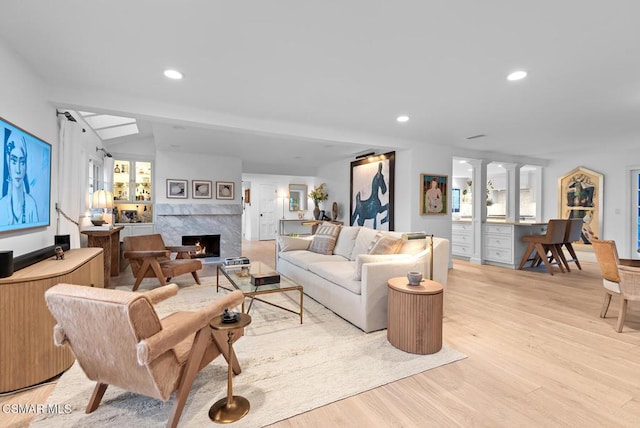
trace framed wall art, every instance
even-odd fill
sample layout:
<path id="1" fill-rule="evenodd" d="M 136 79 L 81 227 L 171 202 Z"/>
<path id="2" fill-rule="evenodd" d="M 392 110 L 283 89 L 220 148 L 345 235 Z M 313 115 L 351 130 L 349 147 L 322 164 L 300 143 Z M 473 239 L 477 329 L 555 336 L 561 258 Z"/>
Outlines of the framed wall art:
<path id="1" fill-rule="evenodd" d="M 420 215 L 447 214 L 448 210 L 447 208 L 448 176 L 428 174 L 420 174 Z"/>
<path id="2" fill-rule="evenodd" d="M 216 199 L 228 200 L 232 200 L 235 198 L 234 193 L 234 182 L 228 182 L 216 181 Z"/>
<path id="3" fill-rule="evenodd" d="M 212 181 L 208 180 L 192 180 L 192 199 L 212 199 Z"/>
<path id="4" fill-rule="evenodd" d="M 560 218 L 566 219 L 579 218 L 583 219 L 583 226 L 580 241 L 576 243 L 587 246 L 591 244 L 592 239 L 602 237 L 603 212 L 602 200 L 603 202 L 603 175 L 583 167 L 578 167 L 558 179 L 559 210 L 558 214 Z"/>
<path id="5" fill-rule="evenodd" d="M 395 163 L 395 151 L 379 155 L 371 156 L 351 162 L 350 189 L 350 225 L 366 226 L 377 230 L 394 230 L 394 185 Z"/>
<path id="6" fill-rule="evenodd" d="M 167 185 L 166 190 L 166 198 L 175 198 L 186 199 L 188 196 L 188 180 L 174 179 L 167 179 L 166 181 Z"/>

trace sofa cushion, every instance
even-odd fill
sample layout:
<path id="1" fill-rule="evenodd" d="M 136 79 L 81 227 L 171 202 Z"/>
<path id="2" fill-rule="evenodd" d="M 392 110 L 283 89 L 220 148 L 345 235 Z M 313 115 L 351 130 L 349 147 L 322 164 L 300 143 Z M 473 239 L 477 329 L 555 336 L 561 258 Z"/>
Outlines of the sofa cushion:
<path id="1" fill-rule="evenodd" d="M 299 238 L 300 237 L 278 236 L 278 242 L 281 253 L 282 252 L 297 250 L 307 250 L 311 243 L 311 239 Z"/>
<path id="2" fill-rule="evenodd" d="M 402 244 L 402 240 L 399 238 L 395 238 L 389 235 L 385 235 L 379 232 L 378 232 L 375 237 L 371 244 L 368 254 L 376 255 L 377 254 L 393 254 L 397 253 L 400 248 Z"/>
<path id="3" fill-rule="evenodd" d="M 333 255 L 334 254 L 340 255 L 348 259 L 350 259 L 355 243 L 356 238 L 360 229 L 360 226 L 344 226 L 340 228 L 340 232 L 337 239 L 336 245 L 333 251 Z"/>
<path id="4" fill-rule="evenodd" d="M 312 272 L 326 280 L 351 292 L 357 294 L 361 294 L 361 282 L 353 280 L 355 266 L 356 262 L 346 261 L 338 262 L 333 261 L 329 262 L 324 262 L 314 263 L 309 265 L 309 271 Z"/>
<path id="5" fill-rule="evenodd" d="M 278 253 L 280 258 L 289 262 L 294 265 L 306 270 L 309 270 L 309 265 L 314 263 L 332 261 L 339 261 L 343 262 L 347 261 L 344 257 L 337 255 L 325 255 L 303 250 L 295 250 L 291 251 Z"/>
<path id="6" fill-rule="evenodd" d="M 329 225 L 323 224 L 318 227 L 311 244 L 308 249 L 309 251 L 321 254 L 329 255 L 333 254 L 333 250 L 336 244 L 337 238 L 340 231 L 340 226 L 336 225 Z"/>
<path id="7" fill-rule="evenodd" d="M 358 255 L 363 254 L 368 254 L 369 249 L 372 242 L 376 236 L 379 231 L 366 227 L 361 227 L 356 238 L 354 247 L 350 257 L 350 261 L 355 261 Z"/>
<path id="8" fill-rule="evenodd" d="M 368 263 L 383 262 L 401 260 L 406 260 L 412 258 L 408 255 L 402 254 L 390 254 L 386 255 L 380 254 L 374 255 L 362 254 L 357 257 L 356 262 L 353 273 L 353 280 L 357 281 L 361 281 L 362 275 L 362 268 L 364 264 Z"/>
<path id="9" fill-rule="evenodd" d="M 403 240 L 400 248 L 398 252 L 404 254 L 414 255 L 422 251 L 426 248 L 427 240 L 425 239 L 415 239 L 411 240 Z"/>

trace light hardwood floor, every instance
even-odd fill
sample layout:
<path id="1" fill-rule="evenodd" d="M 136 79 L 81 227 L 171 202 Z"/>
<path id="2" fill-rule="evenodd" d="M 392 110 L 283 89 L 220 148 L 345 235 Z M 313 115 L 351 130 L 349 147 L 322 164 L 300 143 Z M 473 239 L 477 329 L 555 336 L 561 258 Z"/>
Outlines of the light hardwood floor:
<path id="1" fill-rule="evenodd" d="M 640 427 L 640 305 L 630 304 L 623 334 L 614 331 L 619 300 L 614 297 L 607 319 L 600 319 L 599 314 L 604 294 L 597 264 L 583 261 L 583 272 L 573 268 L 571 273 L 550 275 L 543 271 L 519 271 L 484 265 L 477 265 L 455 260 L 445 291 L 444 320 L 444 343 L 468 355 L 467 359 L 404 379 L 305 413 L 273 425 L 278 428 L 342 426 L 395 427 L 514 427 L 570 426 L 583 427 Z M 243 242 L 243 253 L 253 259 L 274 265 L 274 242 Z M 22 394 L 22 399 L 32 403 L 44 402 L 53 387 L 47 386 Z M 0 414 L 0 426 L 26 426 L 25 420 L 5 425 L 7 415 Z M 114 283 L 131 284 L 130 273 L 124 272 Z M 327 381 L 340 382 L 340 374 L 328 374 Z M 205 267 L 204 276 L 215 275 L 215 268 Z"/>

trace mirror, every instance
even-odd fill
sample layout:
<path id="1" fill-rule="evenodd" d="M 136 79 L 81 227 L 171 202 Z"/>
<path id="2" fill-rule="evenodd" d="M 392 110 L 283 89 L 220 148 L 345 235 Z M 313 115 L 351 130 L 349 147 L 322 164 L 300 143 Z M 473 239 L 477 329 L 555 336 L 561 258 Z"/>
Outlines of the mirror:
<path id="1" fill-rule="evenodd" d="M 306 211 L 308 207 L 307 206 L 307 185 L 303 184 L 289 184 L 289 211 Z"/>

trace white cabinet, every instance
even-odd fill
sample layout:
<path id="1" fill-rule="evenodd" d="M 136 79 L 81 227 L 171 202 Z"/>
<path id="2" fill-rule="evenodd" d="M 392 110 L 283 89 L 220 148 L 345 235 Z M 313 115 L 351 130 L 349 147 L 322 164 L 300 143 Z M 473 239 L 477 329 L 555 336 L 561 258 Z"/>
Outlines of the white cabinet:
<path id="1" fill-rule="evenodd" d="M 137 224 L 132 224 L 128 225 L 123 223 L 124 229 L 120 233 L 120 240 L 122 241 L 125 236 L 136 236 L 152 234 L 154 233 L 154 224 L 146 224 L 141 223 Z"/>
<path id="2" fill-rule="evenodd" d="M 468 221 L 452 221 L 452 256 L 469 257 L 473 255 L 474 246 L 473 223 Z"/>
<path id="3" fill-rule="evenodd" d="M 546 224 L 537 223 L 533 224 L 522 223 L 516 224 L 496 224 L 488 223 L 484 225 L 483 238 L 484 260 L 486 264 L 494 264 L 500 266 L 509 267 L 513 269 L 517 268 L 526 249 L 527 245 L 522 242 L 522 237 L 527 235 L 542 234 L 546 233 Z"/>
<path id="4" fill-rule="evenodd" d="M 484 246 L 485 252 L 484 256 L 486 261 L 491 261 L 509 264 L 513 264 L 514 225 L 498 225 L 486 224 L 484 232 Z"/>
<path id="5" fill-rule="evenodd" d="M 151 223 L 153 220 L 153 203 L 154 197 L 152 185 L 153 164 L 151 160 L 142 160 L 128 159 L 124 157 L 119 157 L 114 161 L 113 182 L 114 207 L 115 222 L 120 225 L 124 226 L 130 223 Z"/>

